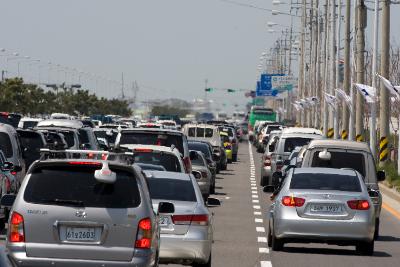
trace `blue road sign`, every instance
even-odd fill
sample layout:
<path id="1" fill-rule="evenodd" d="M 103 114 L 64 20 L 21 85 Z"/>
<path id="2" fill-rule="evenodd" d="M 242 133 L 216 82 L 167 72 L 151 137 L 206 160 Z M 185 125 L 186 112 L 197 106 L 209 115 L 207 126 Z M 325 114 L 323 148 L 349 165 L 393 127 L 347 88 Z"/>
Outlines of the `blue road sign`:
<path id="1" fill-rule="evenodd" d="M 272 86 L 271 77 L 276 76 L 284 76 L 284 74 L 261 74 L 261 76 L 260 81 L 257 82 L 256 95 L 257 96 L 275 96 L 279 93 L 278 90 L 272 90 Z"/>

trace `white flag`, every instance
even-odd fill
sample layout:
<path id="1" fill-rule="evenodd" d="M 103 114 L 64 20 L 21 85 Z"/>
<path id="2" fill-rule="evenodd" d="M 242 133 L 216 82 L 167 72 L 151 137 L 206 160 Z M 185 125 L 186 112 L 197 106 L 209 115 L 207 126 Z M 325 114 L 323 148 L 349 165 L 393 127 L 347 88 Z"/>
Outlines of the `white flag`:
<path id="1" fill-rule="evenodd" d="M 360 84 L 356 83 L 354 84 L 358 90 L 364 97 L 367 103 L 373 103 L 376 101 L 374 101 L 376 93 L 376 92 L 375 88 L 372 87 L 364 84 Z"/>
<path id="2" fill-rule="evenodd" d="M 296 111 L 300 111 L 304 109 L 300 106 L 300 105 L 296 103 L 292 103 L 293 106 L 295 107 Z"/>
<path id="3" fill-rule="evenodd" d="M 344 90 L 340 89 L 335 89 L 335 90 L 338 94 L 339 98 L 341 98 L 346 104 L 352 113 L 352 100 L 350 96 L 346 94 L 346 92 Z"/>
<path id="4" fill-rule="evenodd" d="M 400 99 L 400 86 L 394 86 L 389 80 L 378 74 L 376 74 L 381 80 L 387 89 L 388 89 L 391 94 L 399 99 Z"/>

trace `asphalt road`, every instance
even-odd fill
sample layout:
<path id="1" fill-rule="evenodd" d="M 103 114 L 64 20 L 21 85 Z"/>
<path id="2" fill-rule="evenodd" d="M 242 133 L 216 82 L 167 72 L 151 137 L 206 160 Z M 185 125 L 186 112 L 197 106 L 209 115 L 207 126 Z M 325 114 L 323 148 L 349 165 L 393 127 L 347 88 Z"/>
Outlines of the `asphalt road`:
<path id="1" fill-rule="evenodd" d="M 267 210 L 270 204 L 269 194 L 263 193 L 259 184 L 261 155 L 251 148 L 254 161 L 250 155 L 248 143 L 243 141 L 240 145 L 239 156 L 239 162 L 228 165 L 228 170 L 221 173 L 217 176 L 216 193 L 215 197 L 220 199 L 222 203 L 221 207 L 212 208 L 215 217 L 214 228 L 214 237 L 215 241 L 213 247 L 212 266 L 219 267 L 266 267 L 273 266 L 286 267 L 290 266 L 295 267 L 331 266 L 338 267 L 354 266 L 373 267 L 400 266 L 400 220 L 384 209 L 381 216 L 381 237 L 375 244 L 375 252 L 373 256 L 360 256 L 355 253 L 354 247 L 344 247 L 320 244 L 287 244 L 282 252 L 273 252 L 269 250 L 266 241 L 268 227 Z M 0 235 L 0 255 L 3 241 Z M 172 267 L 181 265 L 160 265 Z"/>

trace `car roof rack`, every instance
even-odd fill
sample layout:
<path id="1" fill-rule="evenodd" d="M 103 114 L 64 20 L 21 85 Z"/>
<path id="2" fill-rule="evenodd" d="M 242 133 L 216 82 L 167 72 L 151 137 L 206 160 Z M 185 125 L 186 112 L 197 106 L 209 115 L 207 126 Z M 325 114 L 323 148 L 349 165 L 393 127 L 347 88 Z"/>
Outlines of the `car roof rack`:
<path id="1" fill-rule="evenodd" d="M 46 148 L 42 148 L 40 151 L 40 160 L 55 159 L 80 159 L 93 160 L 108 161 L 121 162 L 130 165 L 134 163 L 134 153 L 129 151 L 126 149 L 120 149 L 112 151 L 85 150 L 68 149 L 64 150 L 55 150 Z"/>

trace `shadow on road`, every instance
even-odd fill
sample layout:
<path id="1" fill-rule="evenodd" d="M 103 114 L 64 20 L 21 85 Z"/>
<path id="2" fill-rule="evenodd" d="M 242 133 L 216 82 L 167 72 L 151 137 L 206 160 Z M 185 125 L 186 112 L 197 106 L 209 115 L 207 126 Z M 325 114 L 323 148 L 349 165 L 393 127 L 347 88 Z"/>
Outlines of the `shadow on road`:
<path id="1" fill-rule="evenodd" d="M 332 255 L 353 256 L 360 256 L 355 250 L 343 249 L 337 249 L 331 248 L 333 249 L 327 248 L 308 248 L 290 247 L 286 247 L 282 250 L 289 253 L 314 254 Z M 373 256 L 371 257 L 392 257 L 392 255 L 388 254 L 389 253 L 379 251 L 375 251 Z"/>
<path id="2" fill-rule="evenodd" d="M 400 242 L 400 238 L 392 236 L 379 236 L 378 241 L 389 242 Z"/>

